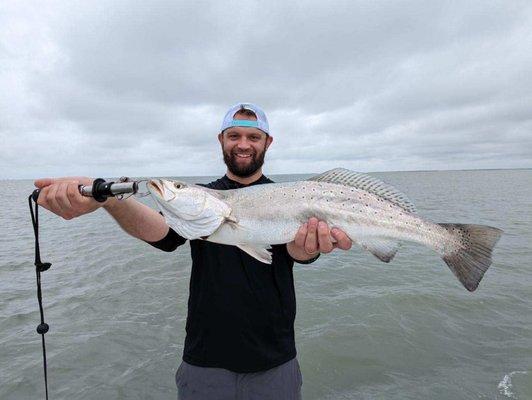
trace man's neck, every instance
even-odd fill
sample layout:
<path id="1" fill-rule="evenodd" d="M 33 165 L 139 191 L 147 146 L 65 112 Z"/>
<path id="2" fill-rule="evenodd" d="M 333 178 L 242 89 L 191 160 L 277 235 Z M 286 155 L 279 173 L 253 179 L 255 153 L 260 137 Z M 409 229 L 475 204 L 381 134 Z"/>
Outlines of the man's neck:
<path id="1" fill-rule="evenodd" d="M 226 175 L 228 178 L 241 184 L 246 185 L 250 184 L 254 182 L 259 179 L 262 175 L 262 170 L 261 168 L 258 170 L 252 175 L 248 177 L 241 177 L 233 174 L 231 171 L 227 170 Z"/>

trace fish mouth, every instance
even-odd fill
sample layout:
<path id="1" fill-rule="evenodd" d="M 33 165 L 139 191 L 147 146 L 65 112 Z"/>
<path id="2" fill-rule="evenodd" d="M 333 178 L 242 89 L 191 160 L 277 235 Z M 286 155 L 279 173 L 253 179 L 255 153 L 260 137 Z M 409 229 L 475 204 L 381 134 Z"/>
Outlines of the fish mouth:
<path id="1" fill-rule="evenodd" d="M 157 194 L 158 196 L 162 198 L 163 196 L 163 185 L 162 180 L 158 179 L 153 179 L 148 181 L 147 186 L 150 192 Z"/>

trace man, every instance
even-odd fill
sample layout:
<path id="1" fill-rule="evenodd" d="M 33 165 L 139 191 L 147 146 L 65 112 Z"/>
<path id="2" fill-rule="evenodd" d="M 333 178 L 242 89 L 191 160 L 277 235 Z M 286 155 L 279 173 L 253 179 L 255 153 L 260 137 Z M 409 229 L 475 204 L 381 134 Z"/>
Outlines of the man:
<path id="1" fill-rule="evenodd" d="M 254 399 L 300 399 L 302 382 L 294 340 L 294 324 L 296 309 L 292 269 L 294 262 L 311 263 L 321 254 L 331 252 L 334 248 L 349 249 L 352 243 L 345 233 L 337 229 L 330 230 L 325 222 L 312 218 L 301 226 L 292 242 L 285 245 L 272 245 L 272 265 L 265 265 L 234 246 L 223 245 L 200 240 L 190 240 L 192 263 L 186 332 L 183 360 L 176 374 L 178 398 L 183 400 Z M 111 197 L 103 204 L 78 194 L 78 184 L 91 184 L 90 178 L 72 178 L 36 180 L 35 185 L 42 189 L 37 203 L 68 220 L 103 206 L 127 233 L 165 251 L 172 251 L 187 241 L 168 227 L 162 215 L 131 198 L 121 202 Z M 273 141 L 265 113 L 258 106 L 248 103 L 240 103 L 228 109 L 218 136 L 227 170 L 226 176 L 205 186 L 215 189 L 225 190 L 273 182 L 261 173 L 266 151 Z"/>

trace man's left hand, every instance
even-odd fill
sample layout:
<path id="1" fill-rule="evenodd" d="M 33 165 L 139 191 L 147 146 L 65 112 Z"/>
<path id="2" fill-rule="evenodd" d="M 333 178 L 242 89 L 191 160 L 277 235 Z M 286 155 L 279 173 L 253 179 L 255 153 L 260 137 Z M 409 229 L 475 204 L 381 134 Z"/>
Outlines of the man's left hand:
<path id="1" fill-rule="evenodd" d="M 313 217 L 306 223 L 302 225 L 296 234 L 294 241 L 287 243 L 287 248 L 288 252 L 293 259 L 303 261 L 311 259 L 319 253 L 329 253 L 336 248 L 344 250 L 348 250 L 352 247 L 352 242 L 346 234 L 341 230 L 337 228 L 330 229 L 326 222 L 317 219 Z"/>

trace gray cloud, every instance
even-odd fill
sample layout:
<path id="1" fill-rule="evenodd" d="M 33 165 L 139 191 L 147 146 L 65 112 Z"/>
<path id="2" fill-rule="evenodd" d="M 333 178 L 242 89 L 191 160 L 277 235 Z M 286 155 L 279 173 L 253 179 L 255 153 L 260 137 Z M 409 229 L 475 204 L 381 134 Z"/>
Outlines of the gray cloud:
<path id="1" fill-rule="evenodd" d="M 267 158 L 266 173 L 315 172 L 337 166 L 366 171 L 466 168 L 503 168 L 532 167 L 532 51 L 532 6 L 527 2 L 446 2 L 402 1 L 398 2 L 310 1 L 296 3 L 230 2 L 61 2 L 45 3 L 29 1 L 4 5 L 0 13 L 0 178 L 73 175 L 106 176 L 215 175 L 225 172 L 215 135 L 226 107 L 240 100 L 260 103 L 268 113 L 275 140 Z"/>

